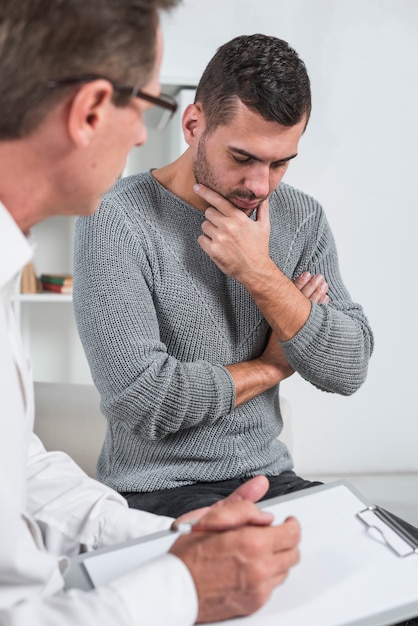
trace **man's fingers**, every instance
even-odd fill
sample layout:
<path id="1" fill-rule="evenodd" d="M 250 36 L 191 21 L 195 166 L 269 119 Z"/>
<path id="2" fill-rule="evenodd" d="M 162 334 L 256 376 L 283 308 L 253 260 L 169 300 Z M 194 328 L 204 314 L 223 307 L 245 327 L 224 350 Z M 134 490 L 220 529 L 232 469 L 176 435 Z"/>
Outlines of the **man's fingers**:
<path id="1" fill-rule="evenodd" d="M 201 184 L 195 184 L 193 187 L 194 192 L 200 197 L 206 201 L 211 207 L 213 207 L 224 215 L 228 215 L 231 210 L 237 210 L 225 197 L 213 190 Z"/>
<path id="2" fill-rule="evenodd" d="M 327 294 L 329 287 L 323 275 L 319 274 L 313 276 L 308 272 L 303 272 L 294 282 L 295 286 L 308 298 L 317 303 L 328 304 L 330 300 Z"/>
<path id="3" fill-rule="evenodd" d="M 262 562 L 263 569 L 260 574 L 274 587 L 283 581 L 287 576 L 290 569 L 299 563 L 300 559 L 300 552 L 298 546 L 292 546 L 292 547 L 275 554 L 268 554 L 264 556 Z"/>
<path id="4" fill-rule="evenodd" d="M 279 555 L 284 552 L 290 551 L 297 547 L 301 538 L 301 531 L 299 523 L 294 517 L 290 517 L 282 523 L 264 528 L 254 529 L 254 527 L 248 526 L 242 530 L 241 541 L 242 539 L 242 545 L 246 547 L 247 554 L 251 557 L 255 557 L 261 550 L 262 544 L 265 550 L 273 555 Z M 255 534 L 254 530 L 257 530 L 257 534 Z"/>
<path id="5" fill-rule="evenodd" d="M 218 502 L 213 506 L 222 506 L 229 503 L 243 500 L 247 500 L 251 502 L 257 502 L 267 493 L 269 486 L 269 482 L 267 476 L 260 475 L 250 479 L 238 487 L 237 489 L 224 499 Z"/>
<path id="6" fill-rule="evenodd" d="M 296 518 L 290 516 L 279 526 L 272 527 L 281 529 L 281 535 L 277 538 L 276 552 L 280 552 L 286 550 L 293 549 L 300 542 L 301 536 L 301 530 L 300 525 Z"/>
<path id="7" fill-rule="evenodd" d="M 269 218 L 269 200 L 267 199 L 260 203 L 260 204 L 257 209 L 256 220 L 259 221 L 263 221 L 268 220 L 269 224 L 270 223 Z"/>
<path id="8" fill-rule="evenodd" d="M 199 519 L 197 524 L 193 527 L 193 531 L 217 531 L 230 530 L 247 526 L 261 526 L 270 525 L 273 520 L 273 515 L 256 507 L 253 503 L 245 500 L 229 501 L 224 500 L 214 505 Z"/>
<path id="9" fill-rule="evenodd" d="M 318 303 L 327 304 L 329 303 L 329 298 L 327 294 L 328 288 L 328 283 L 324 280 L 319 280 L 317 286 L 308 297 L 314 302 Z"/>
<path id="10" fill-rule="evenodd" d="M 220 500 L 210 507 L 208 506 L 193 510 L 179 517 L 176 521 L 174 527 L 179 523 L 199 520 L 213 508 L 219 508 L 235 502 L 246 501 L 254 503 L 260 500 L 265 494 L 269 487 L 269 480 L 264 476 L 260 475 L 250 479 L 241 485 L 227 497 Z"/>
<path id="11" fill-rule="evenodd" d="M 303 289 L 307 284 L 312 277 L 310 273 L 306 271 L 296 278 L 294 282 L 295 286 L 300 290 L 303 291 Z"/>

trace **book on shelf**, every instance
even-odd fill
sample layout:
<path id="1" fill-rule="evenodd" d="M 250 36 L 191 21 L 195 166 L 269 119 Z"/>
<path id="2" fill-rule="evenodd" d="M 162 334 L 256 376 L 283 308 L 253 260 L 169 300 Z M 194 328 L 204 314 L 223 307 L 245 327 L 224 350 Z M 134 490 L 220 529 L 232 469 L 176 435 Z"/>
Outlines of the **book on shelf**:
<path id="1" fill-rule="evenodd" d="M 40 279 L 42 283 L 53 284 L 64 286 L 71 286 L 72 288 L 73 283 L 73 279 L 72 275 L 66 274 L 41 274 Z"/>
<path id="2" fill-rule="evenodd" d="M 65 294 L 71 295 L 73 287 L 73 279 L 71 275 L 65 274 L 41 274 L 40 281 L 43 291 Z"/>
<path id="3" fill-rule="evenodd" d="M 45 291 L 63 294 L 66 294 L 71 295 L 73 290 L 71 286 L 52 284 L 54 283 L 42 283 L 42 290 Z"/>

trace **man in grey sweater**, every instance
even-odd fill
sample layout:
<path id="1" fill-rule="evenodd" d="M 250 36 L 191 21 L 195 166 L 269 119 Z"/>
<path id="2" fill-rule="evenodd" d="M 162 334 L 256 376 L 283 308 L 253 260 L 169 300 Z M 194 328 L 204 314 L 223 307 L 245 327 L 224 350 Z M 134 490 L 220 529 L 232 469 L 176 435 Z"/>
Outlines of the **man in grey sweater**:
<path id="1" fill-rule="evenodd" d="M 98 463 L 98 478 L 126 496 L 130 506 L 173 516 L 220 499 L 252 475 L 266 474 L 270 481 L 269 497 L 312 485 L 295 474 L 287 447 L 277 438 L 283 428 L 278 397 L 279 383 L 295 371 L 322 390 L 349 396 L 364 382 L 373 345 L 372 333 L 361 306 L 352 301 L 340 277 L 334 239 L 321 206 L 313 198 L 280 182 L 290 162 L 297 154 L 299 140 L 306 127 L 311 109 L 310 85 L 305 65 L 287 43 L 272 36 L 240 36 L 220 48 L 208 65 L 197 88 L 195 103 L 188 106 L 183 115 L 183 131 L 189 149 L 167 167 L 120 180 L 104 199 L 95 215 L 79 220 L 76 228 L 74 301 L 77 324 L 108 423 L 106 439 Z"/>

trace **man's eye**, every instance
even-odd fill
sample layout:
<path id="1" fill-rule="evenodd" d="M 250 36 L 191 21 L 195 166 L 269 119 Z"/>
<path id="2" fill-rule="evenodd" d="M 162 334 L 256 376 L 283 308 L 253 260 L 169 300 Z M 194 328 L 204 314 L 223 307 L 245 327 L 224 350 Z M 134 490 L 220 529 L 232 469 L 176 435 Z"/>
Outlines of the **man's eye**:
<path id="1" fill-rule="evenodd" d="M 240 157 L 233 155 L 232 156 L 233 160 L 237 163 L 243 164 L 248 163 L 251 161 L 250 157 Z"/>

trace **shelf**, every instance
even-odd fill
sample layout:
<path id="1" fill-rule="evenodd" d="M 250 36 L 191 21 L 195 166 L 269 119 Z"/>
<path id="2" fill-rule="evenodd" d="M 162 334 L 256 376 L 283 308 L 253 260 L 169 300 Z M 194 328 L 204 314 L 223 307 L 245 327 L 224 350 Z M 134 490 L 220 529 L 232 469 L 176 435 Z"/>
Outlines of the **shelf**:
<path id="1" fill-rule="evenodd" d="M 68 294 L 50 293 L 37 293 L 35 294 L 16 294 L 13 298 L 14 302 L 21 303 L 35 303 L 39 304 L 46 303 L 67 303 L 72 302 L 72 295 Z"/>

